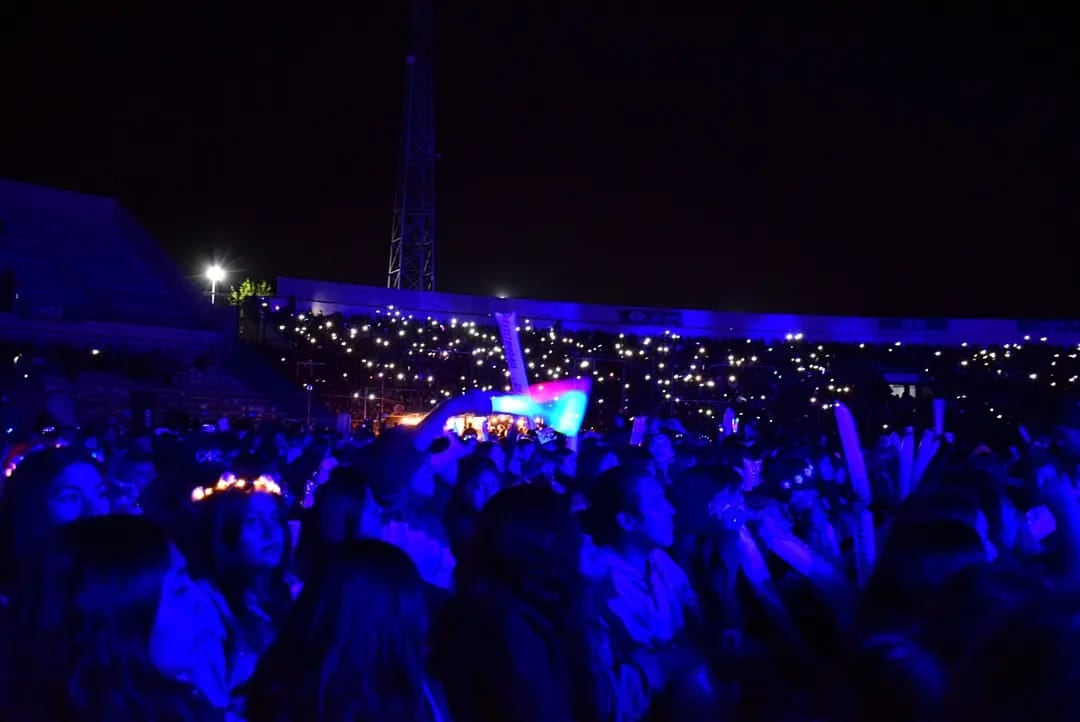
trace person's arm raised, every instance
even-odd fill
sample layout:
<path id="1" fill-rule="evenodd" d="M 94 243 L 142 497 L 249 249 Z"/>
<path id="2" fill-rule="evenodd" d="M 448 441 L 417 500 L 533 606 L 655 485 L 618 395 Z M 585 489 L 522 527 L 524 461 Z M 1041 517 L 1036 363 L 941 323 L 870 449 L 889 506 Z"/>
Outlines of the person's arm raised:
<path id="1" fill-rule="evenodd" d="M 413 430 L 413 442 L 418 451 L 427 453 L 435 439 L 442 435 L 449 420 L 453 417 L 468 413 L 473 413 L 485 417 L 491 415 L 491 404 L 492 394 L 480 391 L 470 391 L 462 395 L 445 400 L 434 408 Z"/>
<path id="2" fill-rule="evenodd" d="M 1077 502 L 1077 496 L 1071 480 L 1068 475 L 1061 473 L 1053 466 L 1047 465 L 1037 471 L 1040 491 L 1056 522 L 1056 530 L 1061 539 L 1059 547 L 1064 572 L 1070 581 L 1080 579 L 1080 507 Z"/>

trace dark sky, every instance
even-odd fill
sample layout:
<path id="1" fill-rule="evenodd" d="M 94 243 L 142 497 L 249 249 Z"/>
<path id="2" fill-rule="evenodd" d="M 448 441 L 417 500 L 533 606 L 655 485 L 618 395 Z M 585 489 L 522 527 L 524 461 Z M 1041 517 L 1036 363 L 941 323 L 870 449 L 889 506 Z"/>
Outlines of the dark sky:
<path id="1" fill-rule="evenodd" d="M 438 224 L 438 289 L 616 303 L 771 311 L 921 315 L 1078 315 L 1080 288 L 1073 282 L 1079 245 L 1077 68 L 1067 16 L 1040 18 L 983 14 L 807 15 L 804 10 L 770 17 L 732 5 L 727 15 L 676 14 L 680 3 L 444 2 L 437 22 Z M 406 19 L 404 1 L 366 0 L 338 11 L 312 2 L 278 12 L 271 3 L 227 10 L 152 3 L 137 15 L 59 13 L 34 2 L 8 13 L 0 46 L 0 176 L 113 195 L 124 201 L 193 273 L 215 252 L 251 276 L 295 275 L 380 285 L 385 282 L 396 165 Z"/>

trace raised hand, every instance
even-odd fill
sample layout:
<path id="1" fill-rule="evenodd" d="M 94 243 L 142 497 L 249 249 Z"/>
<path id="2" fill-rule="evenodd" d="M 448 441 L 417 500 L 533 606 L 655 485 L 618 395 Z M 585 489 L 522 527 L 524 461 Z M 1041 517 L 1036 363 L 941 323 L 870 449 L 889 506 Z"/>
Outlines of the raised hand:
<path id="1" fill-rule="evenodd" d="M 913 477 L 915 453 L 915 446 L 914 431 L 912 427 L 907 427 L 904 431 L 904 435 L 898 448 L 899 454 L 899 475 L 897 492 L 901 501 L 907 498 L 913 488 Z"/>
<path id="2" fill-rule="evenodd" d="M 749 529 L 744 526 L 739 530 L 739 551 L 740 567 L 747 579 L 755 589 L 760 589 L 770 578 L 769 570 L 753 536 Z"/>
<path id="3" fill-rule="evenodd" d="M 924 473 L 940 449 L 941 442 L 943 437 L 932 430 L 926 430 L 923 435 L 918 446 L 918 451 L 913 466 L 911 476 L 911 491 L 915 490 L 920 482 Z"/>
<path id="4" fill-rule="evenodd" d="M 1075 512 L 1077 496 L 1072 481 L 1068 475 L 1060 472 L 1052 465 L 1045 465 L 1037 471 L 1036 476 L 1039 489 L 1047 505 L 1055 514 L 1066 511 Z"/>
<path id="5" fill-rule="evenodd" d="M 871 489 L 853 416 L 848 408 L 842 403 L 836 403 L 835 408 L 835 415 L 847 466 L 855 499 L 854 508 L 856 515 L 854 531 L 854 540 L 856 556 L 856 569 L 860 587 L 865 586 L 868 582 L 876 560 L 876 540 L 874 532 L 874 520 L 869 508 L 871 501 Z"/>

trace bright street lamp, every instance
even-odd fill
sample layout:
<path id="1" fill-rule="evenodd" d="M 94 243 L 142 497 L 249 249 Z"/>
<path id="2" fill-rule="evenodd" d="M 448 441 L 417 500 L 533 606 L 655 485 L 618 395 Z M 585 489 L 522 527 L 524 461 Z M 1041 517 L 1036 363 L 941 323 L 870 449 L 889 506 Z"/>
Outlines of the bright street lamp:
<path id="1" fill-rule="evenodd" d="M 215 303 L 217 287 L 218 283 L 224 281 L 226 274 L 225 270 L 220 265 L 214 264 L 209 267 L 206 272 L 206 276 L 211 284 L 211 304 Z"/>

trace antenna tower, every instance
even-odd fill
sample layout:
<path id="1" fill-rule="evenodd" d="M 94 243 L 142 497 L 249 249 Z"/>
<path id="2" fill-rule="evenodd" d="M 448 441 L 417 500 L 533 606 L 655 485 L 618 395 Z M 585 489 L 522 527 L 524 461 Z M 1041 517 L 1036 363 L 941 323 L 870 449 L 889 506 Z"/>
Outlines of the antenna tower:
<path id="1" fill-rule="evenodd" d="M 433 35 L 433 0 L 410 0 L 410 34 L 405 73 L 405 91 L 400 152 L 399 182 L 394 209 L 388 278 L 388 288 L 428 291 L 435 290 L 435 224 L 434 167 L 435 157 Z"/>

